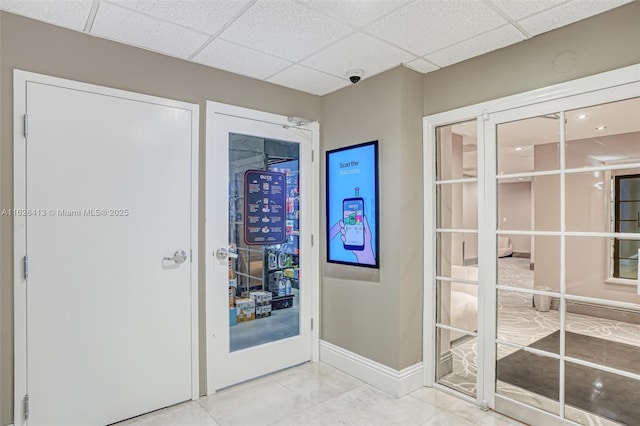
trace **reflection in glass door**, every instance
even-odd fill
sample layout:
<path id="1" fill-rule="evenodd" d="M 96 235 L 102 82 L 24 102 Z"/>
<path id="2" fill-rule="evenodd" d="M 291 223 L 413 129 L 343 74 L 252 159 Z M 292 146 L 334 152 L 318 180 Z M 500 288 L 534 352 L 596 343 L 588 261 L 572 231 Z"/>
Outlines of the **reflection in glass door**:
<path id="1" fill-rule="evenodd" d="M 486 126 L 495 129 L 495 169 L 488 171 L 495 182 L 496 205 L 495 232 L 497 250 L 495 372 L 496 409 L 536 424 L 542 424 L 541 412 L 582 424 L 638 424 L 640 413 L 640 299 L 638 292 L 638 259 L 640 238 L 640 97 L 590 106 L 580 107 L 578 101 L 569 100 L 495 114 Z"/>

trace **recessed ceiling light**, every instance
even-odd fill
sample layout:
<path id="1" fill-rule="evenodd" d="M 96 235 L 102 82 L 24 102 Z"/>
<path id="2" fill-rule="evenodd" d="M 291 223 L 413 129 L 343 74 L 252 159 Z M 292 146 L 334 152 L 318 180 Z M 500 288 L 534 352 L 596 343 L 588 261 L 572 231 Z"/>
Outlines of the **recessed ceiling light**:
<path id="1" fill-rule="evenodd" d="M 520 151 L 524 149 L 521 147 L 517 147 L 516 146 L 515 151 Z"/>
<path id="2" fill-rule="evenodd" d="M 606 126 L 599 126 L 595 128 L 595 130 L 600 131 L 604 130 L 605 128 L 606 130 Z"/>
<path id="3" fill-rule="evenodd" d="M 587 118 L 587 114 L 580 114 L 576 116 L 576 119 L 581 120 L 583 120 Z"/>

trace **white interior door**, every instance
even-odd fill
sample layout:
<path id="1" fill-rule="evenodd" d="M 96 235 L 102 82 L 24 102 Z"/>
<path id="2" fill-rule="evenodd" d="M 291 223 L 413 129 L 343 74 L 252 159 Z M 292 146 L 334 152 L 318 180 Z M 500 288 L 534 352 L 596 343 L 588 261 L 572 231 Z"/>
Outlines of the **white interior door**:
<path id="1" fill-rule="evenodd" d="M 216 390 L 281 369 L 308 361 L 312 358 L 312 335 L 311 308 L 315 282 L 313 278 L 316 265 L 312 265 L 311 229 L 315 214 L 312 210 L 312 154 L 313 132 L 304 126 L 286 125 L 286 117 L 208 103 L 207 119 L 207 301 L 208 393 Z M 231 258 L 216 255 L 216 251 L 230 248 L 233 253 Z"/>
<path id="2" fill-rule="evenodd" d="M 161 104 L 161 100 L 80 84 L 63 87 L 66 83 L 54 79 L 53 83 L 25 82 L 28 125 L 26 144 L 26 209 L 26 251 L 29 261 L 26 298 L 28 424 L 35 425 L 108 424 L 193 398 L 194 380 L 194 323 L 193 293 L 195 276 L 192 262 L 193 230 L 197 225 L 192 215 L 192 144 L 197 144 L 197 106 L 187 108 Z"/>

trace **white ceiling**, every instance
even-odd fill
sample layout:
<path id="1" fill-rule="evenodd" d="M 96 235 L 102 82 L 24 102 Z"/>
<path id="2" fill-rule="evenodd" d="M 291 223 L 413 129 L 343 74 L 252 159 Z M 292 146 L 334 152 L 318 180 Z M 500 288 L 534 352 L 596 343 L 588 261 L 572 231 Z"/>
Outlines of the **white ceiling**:
<path id="1" fill-rule="evenodd" d="M 322 96 L 350 84 L 346 74 L 349 69 L 363 69 L 366 78 L 402 64 L 419 72 L 426 73 L 517 42 L 625 4 L 632 0 L 286 0 L 0 0 L 0 9 L 64 27 L 300 90 Z"/>

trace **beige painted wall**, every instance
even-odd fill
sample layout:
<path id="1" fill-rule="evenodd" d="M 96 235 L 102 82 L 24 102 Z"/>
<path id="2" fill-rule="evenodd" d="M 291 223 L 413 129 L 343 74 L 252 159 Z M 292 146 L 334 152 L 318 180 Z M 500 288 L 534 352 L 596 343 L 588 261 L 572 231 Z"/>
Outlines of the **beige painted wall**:
<path id="1" fill-rule="evenodd" d="M 423 265 L 424 253 L 423 226 L 424 208 L 423 165 L 422 98 L 422 76 L 417 73 L 400 67 L 401 91 L 401 156 L 399 168 L 401 172 L 402 187 L 400 193 L 401 201 L 399 210 L 393 220 L 397 220 L 398 215 L 410 225 L 401 227 L 399 246 L 399 323 L 398 327 L 399 339 L 399 362 L 397 368 L 401 369 L 422 361 L 423 347 L 422 337 L 423 305 Z"/>
<path id="2" fill-rule="evenodd" d="M 0 178 L 0 208 L 12 208 L 13 169 L 12 165 L 13 147 L 12 124 L 12 70 L 16 68 L 75 80 L 200 104 L 200 227 L 204 230 L 205 158 L 205 101 L 212 100 L 287 115 L 300 116 L 314 120 L 320 118 L 321 98 L 237 75 L 68 30 L 0 11 L 0 51 L 1 55 L 0 74 L 1 109 Z M 4 216 L 0 221 L 0 393 L 0 425 L 12 424 L 13 412 L 13 292 L 12 221 Z M 204 237 L 200 241 L 200 288 L 202 294 L 204 287 Z M 203 357 L 201 363 L 202 378 L 206 371 Z M 200 309 L 204 320 L 204 304 Z"/>
<path id="3" fill-rule="evenodd" d="M 372 140 L 379 140 L 380 252 L 380 269 L 376 270 L 326 263 L 326 244 L 321 245 L 322 259 L 321 338 L 332 343 L 393 368 L 400 369 L 421 361 L 422 347 L 422 192 L 421 75 L 405 68 L 397 68 L 323 97 L 322 151 L 342 147 Z M 325 170 L 323 164 L 321 182 L 323 195 Z M 323 217 L 322 228 L 327 226 Z"/>
<path id="4" fill-rule="evenodd" d="M 505 183 L 498 185 L 498 229 L 502 229 L 526 231 L 531 230 L 531 182 L 516 182 L 512 183 Z M 531 237 L 520 235 L 509 235 L 514 252 L 525 253 L 531 253 Z"/>
<path id="5" fill-rule="evenodd" d="M 640 2 L 636 1 L 605 13 L 537 36 L 525 41 L 424 75 L 424 114 L 428 115 L 559 83 L 626 66 L 640 63 Z M 574 52 L 577 58 L 572 68 L 565 72 L 554 69 L 554 59 L 564 52 Z"/>

